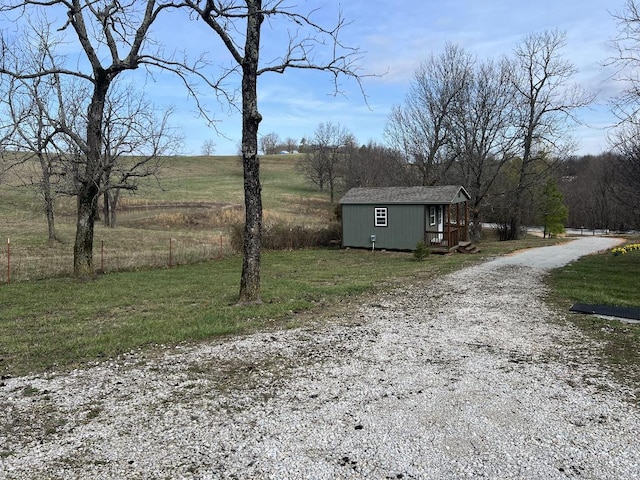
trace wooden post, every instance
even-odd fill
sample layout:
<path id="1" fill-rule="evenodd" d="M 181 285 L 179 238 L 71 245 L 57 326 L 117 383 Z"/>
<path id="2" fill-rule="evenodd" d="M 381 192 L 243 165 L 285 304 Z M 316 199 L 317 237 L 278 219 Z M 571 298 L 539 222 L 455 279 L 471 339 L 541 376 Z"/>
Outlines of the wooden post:
<path id="1" fill-rule="evenodd" d="M 465 241 L 469 241 L 469 215 L 468 200 L 465 200 L 464 204 L 465 206 L 465 224 L 464 228 L 465 236 Z"/>
<path id="2" fill-rule="evenodd" d="M 449 204 L 448 203 L 446 210 L 446 228 L 445 226 L 447 242 L 447 247 L 450 248 L 452 247 L 451 228 L 451 218 L 450 209 L 451 205 Z"/>
<path id="3" fill-rule="evenodd" d="M 11 256 L 10 249 L 10 239 L 8 236 L 7 243 L 7 284 L 10 284 L 11 278 L 11 273 L 10 260 Z"/>

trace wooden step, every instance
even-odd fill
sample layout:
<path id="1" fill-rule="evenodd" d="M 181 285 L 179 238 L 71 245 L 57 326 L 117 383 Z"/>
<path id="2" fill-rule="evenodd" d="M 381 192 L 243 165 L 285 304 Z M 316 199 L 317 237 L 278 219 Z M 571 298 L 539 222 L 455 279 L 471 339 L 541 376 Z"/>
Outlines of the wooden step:
<path id="1" fill-rule="evenodd" d="M 480 250 L 471 242 L 459 242 L 458 247 L 457 245 L 457 250 L 459 253 L 474 254 L 479 252 Z"/>

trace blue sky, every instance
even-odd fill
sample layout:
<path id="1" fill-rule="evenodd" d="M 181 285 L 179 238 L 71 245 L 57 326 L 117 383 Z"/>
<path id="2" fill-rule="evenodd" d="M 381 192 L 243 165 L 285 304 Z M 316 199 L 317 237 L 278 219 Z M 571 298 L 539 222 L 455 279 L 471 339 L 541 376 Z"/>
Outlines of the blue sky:
<path id="1" fill-rule="evenodd" d="M 386 122 L 393 105 L 401 104 L 408 90 L 416 67 L 432 54 L 439 54 L 447 42 L 458 44 L 479 59 L 496 58 L 509 53 L 525 35 L 547 29 L 559 29 L 566 32 L 568 42 L 563 54 L 580 70 L 575 80 L 588 90 L 599 93 L 594 106 L 579 113 L 584 124 L 573 132 L 580 148 L 576 153 L 599 153 L 607 148 L 607 129 L 614 121 L 605 104 L 621 85 L 610 79 L 612 73 L 601 65 L 613 52 L 609 45 L 616 32 L 616 23 L 610 13 L 622 10 L 624 0 L 538 0 L 534 2 L 521 0 L 351 0 L 342 2 L 315 0 L 289 0 L 300 12 L 319 7 L 313 19 L 324 25 L 335 23 L 339 9 L 351 23 L 343 30 L 343 41 L 348 45 L 360 47 L 364 54 L 361 64 L 364 73 L 385 75 L 363 79 L 367 102 L 363 98 L 356 83 L 347 79 L 341 84 L 345 95 L 333 96 L 331 78 L 327 73 L 307 71 L 287 71 L 284 75 L 268 74 L 261 76 L 259 82 L 259 108 L 263 118 L 260 128 L 261 134 L 275 132 L 282 138 L 291 137 L 297 140 L 311 136 L 319 122 L 332 121 L 348 128 L 361 144 L 373 140 L 382 142 Z M 198 116 L 196 106 L 179 82 L 165 75 L 143 80 L 140 73 L 124 72 L 143 86 L 144 90 L 157 105 L 171 105 L 176 109 L 172 121 L 182 129 L 186 140 L 184 154 L 199 154 L 203 143 L 212 139 L 217 145 L 216 154 L 237 154 L 241 134 L 240 117 L 238 113 L 217 103 L 210 92 L 202 87 L 202 98 L 217 121 L 217 132 Z M 184 21 L 171 17 L 159 23 L 153 31 L 169 48 L 184 49 L 193 56 L 203 52 L 213 64 L 230 63 L 230 56 L 210 29 L 199 23 Z M 263 60 L 276 55 L 284 34 L 283 30 L 271 31 L 266 24 L 263 33 Z"/>
<path id="2" fill-rule="evenodd" d="M 601 65 L 613 53 L 609 43 L 616 33 L 617 24 L 609 12 L 621 11 L 623 0 L 539 0 L 535 2 L 515 0 L 396 0 L 392 2 L 379 0 L 352 0 L 343 2 L 297 2 L 303 8 L 317 4 L 322 8 L 318 18 L 331 22 L 341 7 L 345 17 L 353 22 L 344 31 L 346 43 L 360 47 L 365 53 L 362 63 L 364 71 L 370 73 L 386 73 L 382 77 L 364 79 L 364 86 L 368 99 L 364 101 L 355 83 L 347 81 L 343 85 L 346 96 L 332 96 L 331 78 L 325 74 L 306 71 L 262 76 L 259 85 L 259 107 L 264 119 L 260 128 L 262 134 L 277 132 L 282 138 L 310 136 L 319 122 L 333 121 L 347 127 L 362 144 L 370 140 L 383 141 L 384 127 L 392 106 L 403 102 L 416 67 L 433 53 L 440 54 L 446 41 L 456 43 L 481 59 L 508 54 L 526 34 L 547 29 L 560 29 L 567 33 L 567 44 L 563 54 L 580 69 L 576 79 L 583 87 L 599 93 L 594 106 L 579 113 L 585 124 L 574 131 L 579 147 L 578 153 L 599 153 L 607 148 L 607 127 L 614 122 L 606 107 L 606 102 L 619 86 L 610 79 L 611 73 Z M 195 118 L 182 117 L 188 125 L 186 150 L 197 154 L 204 140 L 210 138 L 216 141 L 218 154 L 235 154 L 240 136 L 239 116 L 228 116 L 221 110 L 219 128 L 228 138 L 217 137 Z M 207 30 L 197 33 L 208 36 Z"/>

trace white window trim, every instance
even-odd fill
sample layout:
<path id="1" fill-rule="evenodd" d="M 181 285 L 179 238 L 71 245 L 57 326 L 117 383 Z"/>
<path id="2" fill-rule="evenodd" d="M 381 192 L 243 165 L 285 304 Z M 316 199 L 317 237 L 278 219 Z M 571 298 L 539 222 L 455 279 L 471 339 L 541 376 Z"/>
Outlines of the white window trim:
<path id="1" fill-rule="evenodd" d="M 434 206 L 430 206 L 429 215 L 429 222 L 430 226 L 435 226 L 437 223 L 436 207 Z"/>
<path id="2" fill-rule="evenodd" d="M 388 212 L 386 207 L 376 207 L 374 215 L 374 225 L 377 227 L 386 227 L 388 219 Z"/>

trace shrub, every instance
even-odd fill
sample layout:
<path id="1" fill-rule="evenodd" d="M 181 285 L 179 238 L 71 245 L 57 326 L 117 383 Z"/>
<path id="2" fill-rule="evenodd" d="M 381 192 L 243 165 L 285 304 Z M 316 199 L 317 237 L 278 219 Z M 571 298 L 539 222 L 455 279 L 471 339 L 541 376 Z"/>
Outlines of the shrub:
<path id="1" fill-rule="evenodd" d="M 507 222 L 502 222 L 497 225 L 496 229 L 498 236 L 498 240 L 503 241 L 516 240 L 522 238 L 526 235 L 526 227 L 523 226 L 519 227 L 518 231 L 516 232 L 513 225 Z"/>
<path id="2" fill-rule="evenodd" d="M 280 224 L 263 225 L 262 246 L 263 250 L 290 250 L 307 248 L 326 247 L 340 245 L 341 241 L 341 225 L 338 223 L 331 223 L 327 227 L 315 229 L 298 225 Z M 230 242 L 232 249 L 238 252 L 242 250 L 244 228 L 244 224 L 235 224 L 230 227 Z"/>
<path id="3" fill-rule="evenodd" d="M 430 250 L 426 243 L 422 241 L 417 243 L 416 247 L 413 253 L 414 258 L 419 261 L 422 261 L 426 259 L 430 254 Z"/>

